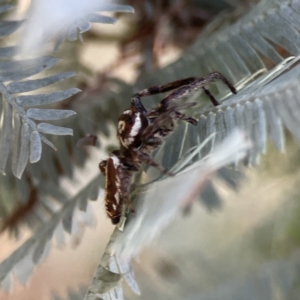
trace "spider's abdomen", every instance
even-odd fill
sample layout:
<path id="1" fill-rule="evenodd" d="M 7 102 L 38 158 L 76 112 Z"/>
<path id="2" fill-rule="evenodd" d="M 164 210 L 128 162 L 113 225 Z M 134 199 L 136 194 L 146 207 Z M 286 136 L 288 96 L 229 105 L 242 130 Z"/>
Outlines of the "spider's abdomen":
<path id="1" fill-rule="evenodd" d="M 120 193 L 120 180 L 119 176 L 118 171 L 120 164 L 119 158 L 112 156 L 105 162 L 105 192 L 106 190 L 105 198 L 105 202 L 106 212 L 108 216 L 112 221 L 113 224 L 117 224 L 119 222 L 122 211 L 122 207 L 123 201 L 122 197 Z M 101 167 L 104 168 L 104 162 Z"/>
<path id="2" fill-rule="evenodd" d="M 106 214 L 111 220 L 113 224 L 118 224 L 121 217 L 123 204 L 126 203 L 128 204 L 129 195 L 129 191 L 132 175 L 132 171 L 127 171 L 122 161 L 122 159 L 111 153 L 111 156 L 106 160 L 101 162 L 100 165 L 102 173 L 105 175 L 105 202 Z"/>
<path id="3" fill-rule="evenodd" d="M 147 117 L 136 109 L 130 109 L 123 112 L 118 121 L 117 135 L 120 142 L 127 150 L 129 147 L 138 149 L 142 143 L 142 135 L 143 131 L 147 128 L 149 123 Z"/>

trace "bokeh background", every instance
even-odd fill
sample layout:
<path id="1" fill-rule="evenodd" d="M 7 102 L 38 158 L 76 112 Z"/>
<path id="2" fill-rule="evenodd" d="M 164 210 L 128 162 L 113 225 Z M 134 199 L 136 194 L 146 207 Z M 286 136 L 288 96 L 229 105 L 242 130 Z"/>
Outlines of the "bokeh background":
<path id="1" fill-rule="evenodd" d="M 76 110 L 77 116 L 61 123 L 74 129 L 74 136 L 55 139 L 59 151 L 71 159 L 64 165 L 64 157 L 57 159 L 50 149 L 45 149 L 44 168 L 53 169 L 51 183 L 42 180 L 41 190 L 31 183 L 31 173 L 26 171 L 24 177 L 29 186 L 28 199 L 18 197 L 8 189 L 1 191 L 1 209 L 0 262 L 8 258 L 38 232 L 39 228 L 51 221 L 64 205 L 64 201 L 52 201 L 56 197 L 48 191 L 55 188 L 54 182 L 71 199 L 92 182 L 99 187 L 98 162 L 108 156 L 109 151 L 117 146 L 115 135 L 115 126 L 118 114 L 129 105 L 131 94 L 143 83 L 145 87 L 155 84 L 162 84 L 174 79 L 195 75 L 196 71 L 203 76 L 205 69 L 190 67 L 197 62 L 192 60 L 181 71 L 174 69 L 170 76 L 158 72 L 173 63 L 189 57 L 191 50 L 205 42 L 213 44 L 213 38 L 218 42 L 223 29 L 230 30 L 230 25 L 240 21 L 242 25 L 258 22 L 255 18 L 255 10 L 267 14 L 280 6 L 274 1 L 267 1 L 256 9 L 257 1 L 233 0 L 197 0 L 183 1 L 129 0 L 125 3 L 134 7 L 136 13 L 107 13 L 117 19 L 117 24 L 93 24 L 90 30 L 82 34 L 82 41 L 66 41 L 55 55 L 63 58 L 56 70 L 75 71 L 77 76 L 61 83 L 62 87 L 77 86 L 83 91 L 60 103 L 56 107 Z M 213 188 L 205 190 L 202 197 L 218 205 L 207 206 L 198 201 L 171 224 L 154 243 L 145 248 L 133 264 L 134 272 L 142 296 L 137 295 L 123 283 L 125 299 L 300 299 L 299 270 L 300 259 L 299 246 L 300 240 L 299 171 L 300 152 L 292 134 L 285 130 L 285 148 L 283 154 L 269 140 L 266 145 L 267 150 L 257 164 L 242 166 L 234 189 L 230 188 L 217 176 L 212 179 Z M 35 265 L 24 262 L 16 265 L 10 281 L 0 293 L 0 300 L 83 299 L 106 246 L 114 229 L 104 212 L 103 195 L 101 188 L 94 201 L 87 201 L 85 209 L 74 209 L 70 217 L 72 228 L 69 232 L 60 224 L 49 244 L 49 250 L 41 250 L 43 258 Z M 261 57 L 264 69 L 250 71 L 247 78 L 238 82 L 245 87 L 263 74 L 269 74 L 282 63 L 300 54 L 291 52 L 282 38 L 281 44 L 270 41 L 283 60 L 277 63 L 263 53 Z M 23 0 L 15 2 L 17 9 L 5 18 L 21 18 L 31 2 Z M 76 143 L 87 135 L 97 135 L 96 145 L 76 148 Z M 45 204 L 44 197 L 51 200 L 45 207 L 51 206 L 44 220 L 39 208 L 39 203 Z M 216 65 L 221 64 L 227 57 L 216 58 Z M 241 77 L 239 68 L 234 78 Z M 268 24 L 268 20 L 259 20 Z"/>

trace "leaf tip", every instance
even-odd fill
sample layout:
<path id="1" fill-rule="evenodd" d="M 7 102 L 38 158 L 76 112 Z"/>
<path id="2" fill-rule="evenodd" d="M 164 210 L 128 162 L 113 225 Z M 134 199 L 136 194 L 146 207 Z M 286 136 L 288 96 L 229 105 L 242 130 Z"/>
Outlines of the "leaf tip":
<path id="1" fill-rule="evenodd" d="M 16 178 L 19 178 L 17 179 L 21 180 L 22 174 L 14 174 Z"/>
<path id="2" fill-rule="evenodd" d="M 30 163 L 37 163 L 40 159 L 41 158 L 36 159 L 38 158 L 31 158 L 30 156 Z"/>
<path id="3" fill-rule="evenodd" d="M 82 92 L 82 90 L 78 88 L 74 88 L 74 94 L 81 92 Z"/>

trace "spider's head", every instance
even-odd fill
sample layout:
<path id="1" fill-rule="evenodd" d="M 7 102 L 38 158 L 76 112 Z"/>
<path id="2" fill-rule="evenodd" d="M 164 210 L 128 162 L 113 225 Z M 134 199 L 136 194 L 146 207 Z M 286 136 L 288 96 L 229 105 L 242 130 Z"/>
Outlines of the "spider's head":
<path id="1" fill-rule="evenodd" d="M 141 139 L 143 131 L 147 128 L 148 124 L 148 120 L 146 116 L 142 113 L 133 107 L 132 108 L 123 112 L 118 121 L 117 135 L 120 142 L 126 149 L 132 148 L 136 148 L 136 149 L 140 147 L 142 143 L 142 139 Z"/>

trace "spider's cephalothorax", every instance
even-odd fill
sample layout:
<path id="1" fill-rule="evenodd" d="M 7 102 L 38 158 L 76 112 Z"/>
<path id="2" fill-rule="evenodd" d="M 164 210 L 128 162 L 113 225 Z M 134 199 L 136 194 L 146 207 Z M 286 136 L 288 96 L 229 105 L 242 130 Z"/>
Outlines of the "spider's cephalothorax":
<path id="1" fill-rule="evenodd" d="M 147 116 L 141 112 L 134 105 L 128 110 L 124 111 L 119 118 L 118 121 L 117 133 L 120 144 L 127 149 L 130 148 L 138 149 L 142 143 L 142 134 L 144 130 L 148 127 L 149 123 Z"/>
<path id="2" fill-rule="evenodd" d="M 236 93 L 235 89 L 227 79 L 220 72 L 213 72 L 202 78 L 197 78 L 193 77 L 180 80 L 164 85 L 151 87 L 135 94 L 131 100 L 131 107 L 123 112 L 118 120 L 117 135 L 120 145 L 120 150 L 113 151 L 108 159 L 101 162 L 99 166 L 102 173 L 106 177 L 105 192 L 105 202 L 107 215 L 111 219 L 113 224 L 118 224 L 122 212 L 122 208 L 124 203 L 130 206 L 129 195 L 131 180 L 133 173 L 140 170 L 143 162 L 158 169 L 165 174 L 173 175 L 151 159 L 151 155 L 152 151 L 158 148 L 163 142 L 165 137 L 173 131 L 178 120 L 182 120 L 190 123 L 193 125 L 197 125 L 197 120 L 193 118 L 185 116 L 181 111 L 196 104 L 192 103 L 185 104 L 175 101 L 189 94 L 195 90 L 202 89 L 209 97 L 215 106 L 220 105 L 206 87 L 209 83 L 217 80 L 221 80 L 228 86 L 232 93 Z M 141 97 L 167 92 L 174 90 L 159 103 L 158 107 L 148 111 L 146 109 L 141 102 Z"/>

